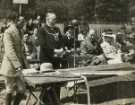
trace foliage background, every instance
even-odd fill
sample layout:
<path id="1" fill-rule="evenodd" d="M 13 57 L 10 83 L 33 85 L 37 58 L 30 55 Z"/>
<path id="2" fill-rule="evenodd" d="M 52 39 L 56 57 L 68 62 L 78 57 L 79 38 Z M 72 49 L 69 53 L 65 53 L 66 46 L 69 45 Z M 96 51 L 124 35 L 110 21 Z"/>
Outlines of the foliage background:
<path id="1" fill-rule="evenodd" d="M 23 15 L 25 15 L 28 17 L 34 17 L 38 15 L 44 16 L 46 11 L 50 8 L 54 10 L 57 13 L 58 17 L 58 21 L 62 22 L 65 21 L 75 18 L 79 19 L 83 17 L 86 20 L 92 23 L 120 23 L 129 22 L 131 17 L 134 17 L 135 15 L 135 0 L 29 0 L 29 4 L 27 5 L 23 5 Z M 0 0 L 0 15 L 1 17 L 4 16 L 5 12 L 9 12 L 12 10 L 16 10 L 14 11 L 18 12 L 19 5 L 14 4 L 13 5 L 12 0 Z"/>

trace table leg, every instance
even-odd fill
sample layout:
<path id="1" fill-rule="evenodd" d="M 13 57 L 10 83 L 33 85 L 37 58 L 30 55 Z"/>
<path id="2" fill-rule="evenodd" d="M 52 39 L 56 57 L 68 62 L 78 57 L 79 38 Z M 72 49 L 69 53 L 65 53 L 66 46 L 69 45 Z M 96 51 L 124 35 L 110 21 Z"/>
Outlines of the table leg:
<path id="1" fill-rule="evenodd" d="M 26 101 L 26 105 L 28 105 L 28 104 L 30 100 L 30 99 L 32 95 L 35 99 L 36 100 L 33 105 L 36 105 L 39 100 L 33 92 L 31 88 L 28 88 L 29 92 L 29 95 Z"/>
<path id="2" fill-rule="evenodd" d="M 76 83 L 78 82 L 74 81 L 74 88 L 73 86 L 74 92 L 74 96 L 73 94 L 74 98 L 74 102 L 77 102 L 77 98 L 76 94 L 77 92 L 77 88 Z"/>
<path id="3" fill-rule="evenodd" d="M 87 90 L 87 99 L 88 105 L 91 105 L 90 92 L 90 87 L 88 83 L 87 77 L 83 76 L 81 77 L 84 79 Z"/>

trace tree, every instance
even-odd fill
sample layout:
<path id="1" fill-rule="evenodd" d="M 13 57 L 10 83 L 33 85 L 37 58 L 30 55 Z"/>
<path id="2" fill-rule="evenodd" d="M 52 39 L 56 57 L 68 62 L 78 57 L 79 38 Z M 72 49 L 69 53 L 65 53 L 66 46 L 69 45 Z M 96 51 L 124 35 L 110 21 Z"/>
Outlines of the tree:
<path id="1" fill-rule="evenodd" d="M 127 21 L 128 9 L 128 0 L 95 0 L 97 1 L 96 4 L 96 12 L 97 10 L 98 19 L 103 22 L 122 22 Z"/>
<path id="2" fill-rule="evenodd" d="M 29 4 L 27 5 L 23 5 L 23 14 L 27 16 L 29 15 L 32 16 L 38 14 L 44 16 L 46 11 L 49 9 L 47 8 L 51 8 L 57 13 L 58 19 L 58 21 L 63 21 L 70 20 L 74 18 L 76 18 L 78 19 L 83 16 L 87 21 L 91 22 L 95 21 L 99 21 L 101 23 L 108 23 L 113 22 L 114 23 L 122 22 L 126 22 L 128 21 L 130 16 L 135 16 L 134 9 L 135 11 L 135 0 L 29 0 Z M 18 5 L 14 5 L 12 2 L 12 0 L 0 0 L 0 16 L 4 15 L 4 11 L 10 10 L 14 9 L 14 10 L 18 11 Z"/>
<path id="3" fill-rule="evenodd" d="M 129 0 L 129 13 L 130 17 L 135 17 L 135 11 L 134 13 L 135 9 L 135 0 Z"/>
<path id="4" fill-rule="evenodd" d="M 64 8 L 64 4 L 60 1 L 62 0 L 36 0 L 36 8 L 35 8 L 37 13 L 44 16 L 47 10 L 50 9 L 52 9 L 55 13 L 56 11 L 56 13 L 58 17 L 58 21 L 61 20 L 61 21 L 65 20 L 66 17 L 67 19 L 67 10 L 65 6 Z"/>

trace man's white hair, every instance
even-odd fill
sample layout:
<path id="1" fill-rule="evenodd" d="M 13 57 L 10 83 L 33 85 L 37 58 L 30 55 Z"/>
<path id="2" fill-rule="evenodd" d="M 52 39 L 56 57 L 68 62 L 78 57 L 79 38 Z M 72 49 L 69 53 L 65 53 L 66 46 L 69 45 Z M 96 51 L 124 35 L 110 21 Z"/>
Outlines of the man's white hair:
<path id="1" fill-rule="evenodd" d="M 95 30 L 94 29 L 90 29 L 89 32 L 90 35 L 95 34 Z"/>
<path id="2" fill-rule="evenodd" d="M 56 14 L 53 12 L 49 12 L 46 14 L 46 18 L 54 18 L 55 19 L 56 18 Z"/>

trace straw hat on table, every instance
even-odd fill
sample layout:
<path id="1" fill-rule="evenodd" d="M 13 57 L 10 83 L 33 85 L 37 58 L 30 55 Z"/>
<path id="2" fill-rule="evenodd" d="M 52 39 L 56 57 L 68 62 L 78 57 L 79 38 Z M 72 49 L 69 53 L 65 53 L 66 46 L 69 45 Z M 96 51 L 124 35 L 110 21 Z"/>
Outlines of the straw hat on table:
<path id="1" fill-rule="evenodd" d="M 49 72 L 54 71 L 52 63 L 42 63 L 40 66 L 40 72 Z"/>

